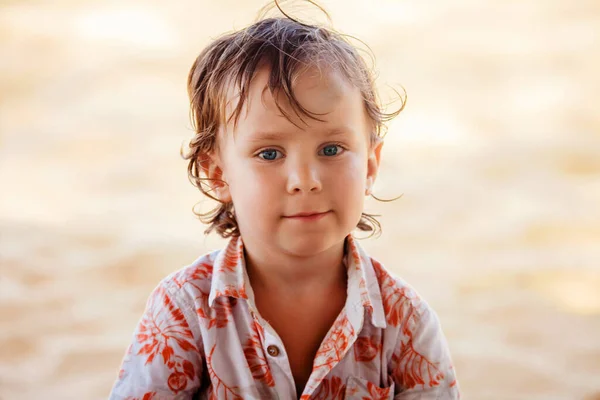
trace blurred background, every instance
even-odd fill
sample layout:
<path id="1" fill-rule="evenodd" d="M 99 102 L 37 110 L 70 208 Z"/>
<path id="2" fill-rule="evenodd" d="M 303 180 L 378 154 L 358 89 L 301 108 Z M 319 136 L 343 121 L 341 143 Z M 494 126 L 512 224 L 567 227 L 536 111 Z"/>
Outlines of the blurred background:
<path id="1" fill-rule="evenodd" d="M 407 107 L 390 126 L 375 195 L 386 198 L 404 195 L 392 203 L 368 202 L 366 211 L 382 214 L 383 236 L 361 243 L 393 272 L 410 282 L 438 313 L 450 344 L 464 399 L 600 399 L 600 83 L 600 3 L 596 0 L 449 1 L 353 0 L 321 0 L 337 29 L 368 42 L 376 58 L 382 98 L 393 99 L 390 87 L 407 90 Z M 185 84 L 189 68 L 202 47 L 221 34 L 250 24 L 265 1 L 137 1 L 57 0 L 52 2 L 3 0 L 0 7 L 0 399 L 106 399 L 148 296 L 161 278 L 225 243 L 216 237 L 204 237 L 202 224 L 192 215 L 192 207 L 203 197 L 189 182 L 179 149 L 192 135 Z"/>

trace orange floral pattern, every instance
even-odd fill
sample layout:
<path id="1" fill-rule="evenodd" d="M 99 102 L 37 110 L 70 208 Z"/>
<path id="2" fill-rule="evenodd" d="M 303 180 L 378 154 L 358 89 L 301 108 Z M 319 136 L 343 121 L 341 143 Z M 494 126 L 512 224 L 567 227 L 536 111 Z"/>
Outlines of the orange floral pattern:
<path id="1" fill-rule="evenodd" d="M 391 392 L 390 387 L 384 388 L 380 388 L 371 382 L 367 382 L 367 388 L 369 392 L 369 396 L 367 397 L 362 397 L 362 400 L 387 400 L 389 397 Z"/>
<path id="2" fill-rule="evenodd" d="M 152 363 L 156 356 L 162 356 L 162 361 L 171 372 L 167 379 L 168 386 L 174 394 L 184 390 L 188 384 L 188 380 L 193 380 L 196 375 L 195 367 L 185 356 L 186 352 L 193 351 L 198 354 L 198 350 L 191 340 L 193 336 L 181 310 L 176 307 L 164 288 L 160 287 L 154 293 L 150 301 L 150 308 L 154 312 L 146 313 L 140 323 L 136 338 L 141 347 L 136 354 L 142 356 L 146 356 L 145 365 Z M 175 353 L 175 345 L 183 354 Z"/>
<path id="3" fill-rule="evenodd" d="M 429 360 L 415 350 L 412 344 L 412 339 L 405 344 L 401 344 L 400 354 L 393 354 L 392 359 L 396 364 L 394 374 L 401 385 L 406 388 L 413 388 L 418 385 L 427 385 L 431 387 L 439 385 L 444 378 L 444 374 Z"/>
<path id="4" fill-rule="evenodd" d="M 252 333 L 246 342 L 244 349 L 244 354 L 248 363 L 248 365 L 254 379 L 260 381 L 266 386 L 273 387 L 275 383 L 270 371 L 267 358 L 266 357 L 261 342 L 262 342 L 261 338 L 264 337 L 263 328 L 256 320 L 252 325 Z"/>
<path id="5" fill-rule="evenodd" d="M 333 376 L 330 378 L 322 380 L 318 388 L 311 394 L 306 394 L 301 396 L 300 400 L 341 400 L 345 399 L 345 395 L 346 387 L 343 383 L 341 378 L 337 376 Z"/>
<path id="6" fill-rule="evenodd" d="M 362 336 L 357 338 L 354 348 L 354 354 L 356 362 L 368 362 L 373 361 L 378 354 L 380 350 L 380 344 L 378 343 L 376 338 Z"/>
<path id="7" fill-rule="evenodd" d="M 256 309 L 252 290 L 244 269 L 244 251 L 242 239 L 234 236 L 225 248 L 202 256 L 189 265 L 163 279 L 150 296 L 124 357 L 110 396 L 110 400 L 154 400 L 172 398 L 231 399 L 260 398 L 296 398 L 296 393 L 284 346 L 277 333 Z M 446 341 L 436 314 L 407 283 L 391 275 L 380 263 L 368 256 L 351 235 L 346 238 L 346 265 L 348 272 L 348 288 L 346 304 L 320 345 L 313 363 L 313 369 L 300 400 L 415 398 L 423 390 L 436 399 L 459 399 L 459 387 Z M 278 351 L 266 351 L 274 346 Z"/>

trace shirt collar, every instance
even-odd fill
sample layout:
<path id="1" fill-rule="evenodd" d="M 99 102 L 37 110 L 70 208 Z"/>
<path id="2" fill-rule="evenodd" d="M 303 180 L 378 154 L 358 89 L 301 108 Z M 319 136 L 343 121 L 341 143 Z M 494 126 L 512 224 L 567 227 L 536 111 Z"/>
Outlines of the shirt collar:
<path id="1" fill-rule="evenodd" d="M 225 248 L 220 251 L 214 261 L 213 266 L 213 274 L 211 284 L 211 288 L 208 301 L 210 307 L 213 307 L 214 300 L 219 297 L 224 296 L 237 298 L 248 299 L 246 288 L 250 286 L 245 283 L 249 282 L 246 272 L 244 260 L 243 242 L 240 237 L 232 237 L 227 244 Z"/>
<path id="2" fill-rule="evenodd" d="M 379 283 L 375 274 L 371 259 L 357 242 L 357 240 L 350 234 L 346 237 L 344 262 L 347 268 L 348 282 L 346 310 L 353 325 L 357 328 L 362 324 L 365 311 L 370 314 L 372 325 L 379 328 L 387 328 Z M 224 296 L 247 300 L 251 308 L 255 310 L 255 306 L 253 292 L 249 282 L 244 260 L 244 250 L 242 238 L 238 236 L 230 239 L 225 248 L 218 253 L 213 265 L 213 274 L 209 299 L 209 306 L 212 307 L 216 298 Z"/>
<path id="3" fill-rule="evenodd" d="M 346 237 L 346 245 L 345 258 L 348 271 L 348 299 L 347 304 L 353 304 L 354 309 L 362 309 L 368 312 L 371 317 L 371 322 L 373 326 L 383 329 L 387 327 L 380 287 L 373 266 L 371 259 L 351 234 Z"/>

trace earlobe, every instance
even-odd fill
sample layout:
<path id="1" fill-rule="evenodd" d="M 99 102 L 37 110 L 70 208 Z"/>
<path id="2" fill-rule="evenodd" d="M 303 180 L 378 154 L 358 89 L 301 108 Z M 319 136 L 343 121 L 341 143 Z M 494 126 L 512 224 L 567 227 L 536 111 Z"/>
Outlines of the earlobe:
<path id="1" fill-rule="evenodd" d="M 228 184 L 225 179 L 222 168 L 220 167 L 221 163 L 219 158 L 213 154 L 208 154 L 201 160 L 199 162 L 202 172 L 208 180 L 209 185 L 216 198 L 221 202 L 226 203 L 231 201 L 231 197 Z"/>
<path id="2" fill-rule="evenodd" d="M 212 181 L 212 185 L 214 189 L 216 196 L 221 202 L 226 203 L 231 202 L 232 200 L 229 189 L 229 186 L 227 182 L 221 178 L 216 179 Z"/>
<path id="3" fill-rule="evenodd" d="M 367 179 L 366 186 L 365 194 L 366 196 L 370 195 L 372 191 L 373 179 L 372 177 L 368 177 Z"/>
<path id="4" fill-rule="evenodd" d="M 366 186 L 365 195 L 370 195 L 372 190 L 373 185 L 375 181 L 380 164 L 381 150 L 383 146 L 383 140 L 378 139 L 373 145 L 370 151 L 368 161 Z"/>

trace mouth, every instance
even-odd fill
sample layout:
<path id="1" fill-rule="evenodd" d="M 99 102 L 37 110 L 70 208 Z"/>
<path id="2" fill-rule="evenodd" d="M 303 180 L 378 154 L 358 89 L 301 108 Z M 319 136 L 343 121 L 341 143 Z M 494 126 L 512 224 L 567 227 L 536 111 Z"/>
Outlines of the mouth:
<path id="1" fill-rule="evenodd" d="M 284 216 L 284 218 L 293 220 L 308 221 L 312 221 L 320 219 L 329 213 L 331 211 L 320 212 L 315 211 L 311 212 L 304 212 L 288 216 Z"/>

